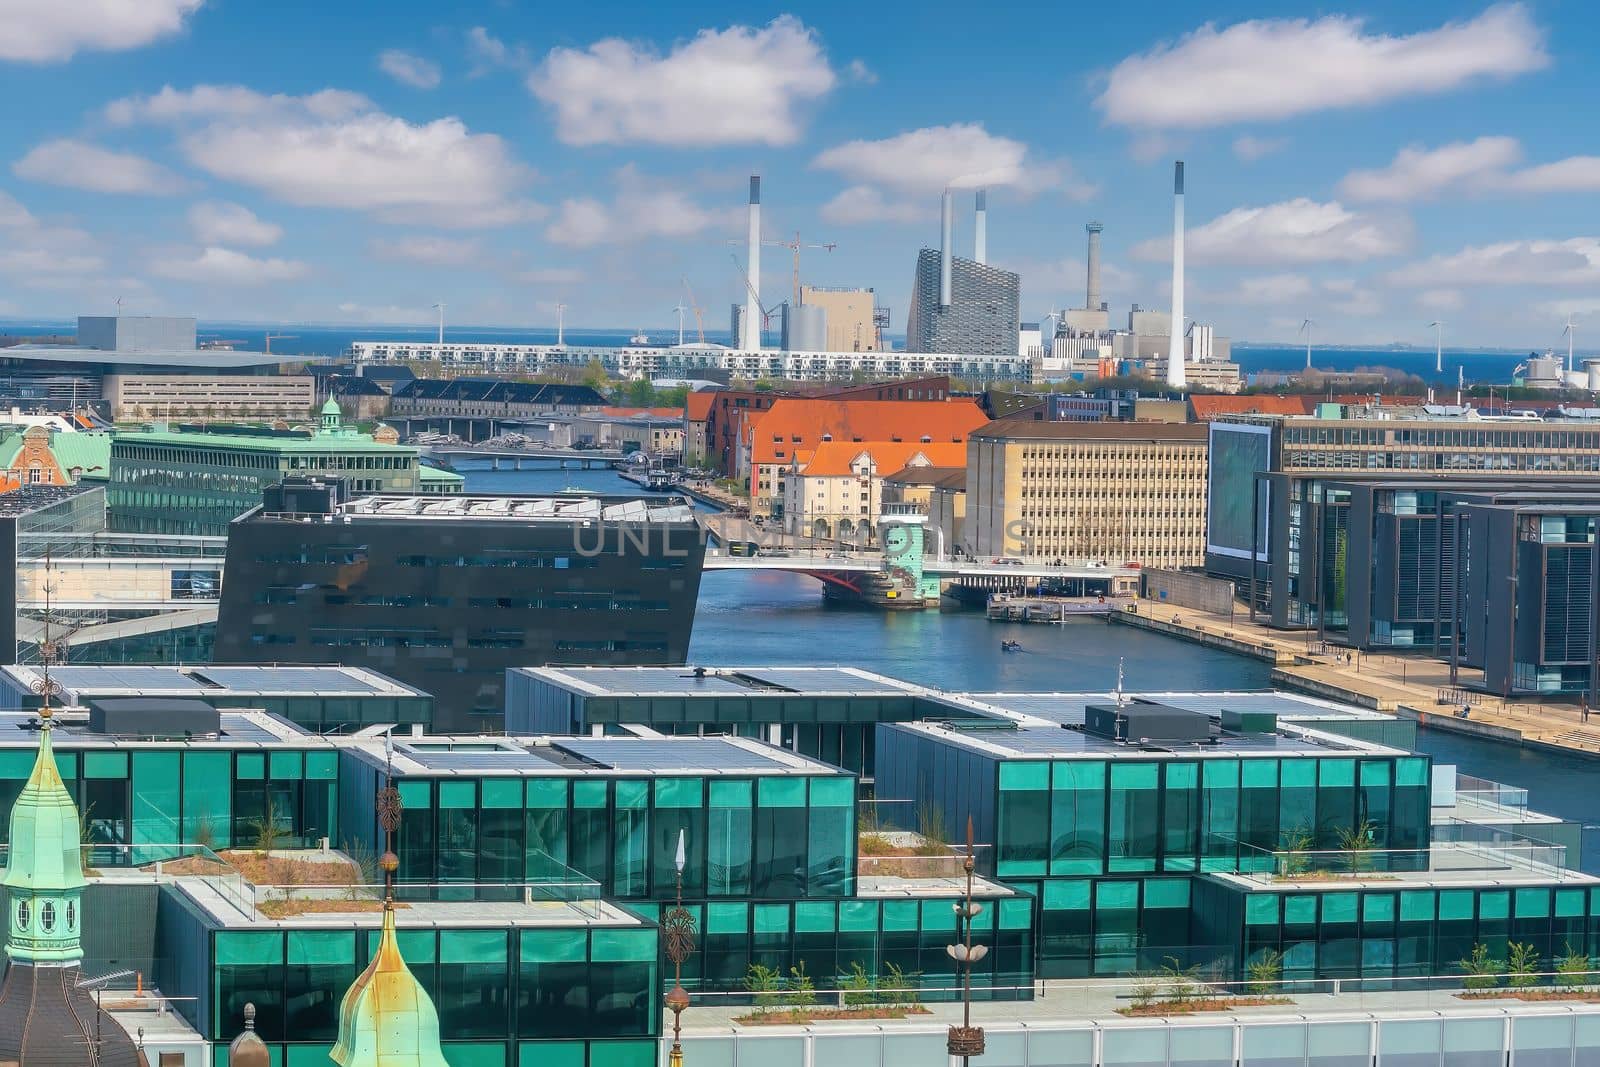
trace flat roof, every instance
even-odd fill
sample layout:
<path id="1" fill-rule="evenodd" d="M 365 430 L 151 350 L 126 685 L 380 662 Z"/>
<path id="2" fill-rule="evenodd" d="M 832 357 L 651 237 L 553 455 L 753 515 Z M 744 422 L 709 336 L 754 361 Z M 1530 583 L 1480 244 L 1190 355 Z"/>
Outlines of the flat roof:
<path id="1" fill-rule="evenodd" d="M 61 698 L 68 703 L 81 703 L 90 696 L 193 696 L 222 695 L 237 697 L 264 696 L 427 696 L 423 692 L 372 670 L 336 665 L 317 666 L 167 666 L 75 665 L 54 667 L 50 673 L 51 681 L 60 687 Z M 0 666 L 0 685 L 31 693 L 44 682 L 40 668 L 27 665 Z"/>
<path id="2" fill-rule="evenodd" d="M 328 739 L 304 730 L 286 720 L 262 711 L 232 711 L 224 709 L 220 713 L 220 734 L 190 737 L 137 738 L 94 731 L 88 726 L 87 715 L 80 709 L 66 708 L 57 713 L 52 731 L 57 747 L 72 749 L 87 747 L 119 747 L 135 744 L 168 744 L 202 745 L 228 748 L 331 747 Z M 18 747 L 37 748 L 39 718 L 35 711 L 0 710 L 0 750 Z"/>
<path id="3" fill-rule="evenodd" d="M 921 721 L 884 725 L 885 729 L 913 732 L 1001 759 L 1114 758 L 1120 759 L 1213 758 L 1316 757 L 1376 755 L 1408 755 L 1404 751 L 1289 725 L 1272 734 L 1228 735 L 1213 732 L 1208 742 L 1162 741 L 1140 745 L 1117 742 L 1057 725 L 997 725 L 957 726 L 939 722 Z"/>
<path id="4" fill-rule="evenodd" d="M 475 777 L 547 775 L 580 777 L 606 772 L 655 776 L 783 775 L 840 776 L 848 773 L 835 766 L 756 740 L 735 737 L 653 736 L 641 737 L 541 736 L 507 737 L 430 735 L 413 736 L 396 733 L 390 746 L 379 736 L 330 738 L 341 749 L 353 751 L 371 765 L 392 768 L 397 776 L 438 777 L 466 776 Z"/>
<path id="5" fill-rule="evenodd" d="M 567 690 L 593 696 L 747 696 L 840 695 L 853 696 L 882 695 L 930 695 L 933 690 L 854 667 L 699 667 L 690 666 L 674 667 L 544 667 L 516 668 L 517 672 L 549 682 Z"/>
<path id="6" fill-rule="evenodd" d="M 222 370 L 306 362 L 313 358 L 302 355 L 283 355 L 258 352 L 217 349 L 119 350 L 90 348 L 73 345 L 23 344 L 0 349 L 0 359 L 17 359 L 78 364 L 92 364 L 96 363 L 175 367 L 199 370 Z"/>
<path id="7" fill-rule="evenodd" d="M 1260 691 L 1174 692 L 1125 692 L 1124 700 L 1161 704 L 1217 718 L 1224 711 L 1275 713 L 1282 722 L 1311 723 L 1322 721 L 1377 720 L 1392 721 L 1394 716 L 1286 691 L 1268 690 Z M 1083 726 L 1086 706 L 1115 702 L 1115 693 L 1095 692 L 991 693 L 971 692 L 943 695 L 967 710 L 1035 725 L 1047 723 L 1068 726 Z"/>
<path id="8" fill-rule="evenodd" d="M 419 450 L 415 446 L 378 442 L 371 435 L 345 431 L 323 434 L 263 434 L 259 435 L 191 432 L 167 430 L 116 431 L 112 441 L 113 450 L 120 444 L 139 444 L 255 451 L 310 453 L 374 451 L 390 454 L 417 455 Z"/>
<path id="9" fill-rule="evenodd" d="M 363 522 L 412 522 L 418 520 L 449 522 L 476 521 L 508 522 L 518 524 L 590 521 L 696 525 L 692 505 L 684 498 L 673 496 L 640 497 L 589 495 L 536 496 L 463 494 L 440 495 L 432 494 L 382 494 L 365 496 L 338 505 L 338 516 Z M 251 522 L 303 522 L 308 515 L 257 511 L 239 520 Z"/>

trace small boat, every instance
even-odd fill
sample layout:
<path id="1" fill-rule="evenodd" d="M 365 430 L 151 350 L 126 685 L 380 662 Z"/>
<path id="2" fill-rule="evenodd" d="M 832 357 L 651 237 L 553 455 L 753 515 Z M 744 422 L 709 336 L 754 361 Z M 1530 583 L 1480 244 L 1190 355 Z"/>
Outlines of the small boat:
<path id="1" fill-rule="evenodd" d="M 1022 651 L 1022 647 L 1019 641 L 1010 639 L 1002 640 L 1001 647 L 1003 652 L 1018 652 Z"/>
<path id="2" fill-rule="evenodd" d="M 642 330 L 630 338 L 630 343 L 637 345 L 646 345 L 650 344 L 650 338 Z"/>

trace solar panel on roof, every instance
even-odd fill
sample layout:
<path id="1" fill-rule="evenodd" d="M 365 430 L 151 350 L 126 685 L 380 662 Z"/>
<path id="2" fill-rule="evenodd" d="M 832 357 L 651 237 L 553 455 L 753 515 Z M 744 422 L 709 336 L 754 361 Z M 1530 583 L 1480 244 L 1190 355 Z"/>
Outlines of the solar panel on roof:
<path id="1" fill-rule="evenodd" d="M 276 692 L 313 692 L 319 694 L 375 693 L 380 691 L 372 682 L 341 669 L 312 667 L 298 668 L 268 667 L 205 667 L 194 673 L 228 689 L 243 691 Z"/>
<path id="2" fill-rule="evenodd" d="M 52 679 L 68 690 L 98 691 L 122 690 L 204 690 L 206 686 L 171 667 L 147 666 L 70 666 L 52 668 Z"/>
<path id="3" fill-rule="evenodd" d="M 670 771 L 675 769 L 744 771 L 770 769 L 784 763 L 723 740 L 692 738 L 677 740 L 638 740 L 618 739 L 583 739 L 559 742 L 559 747 L 601 766 L 619 770 Z"/>
<path id="4" fill-rule="evenodd" d="M 505 771 L 531 769 L 548 769 L 552 763 L 531 751 L 507 749 L 470 751 L 423 751 L 407 750 L 406 756 L 429 770 L 446 771 Z"/>
<path id="5" fill-rule="evenodd" d="M 242 715 L 233 715 L 224 713 L 221 717 L 221 728 L 222 736 L 225 740 L 239 742 L 276 743 L 280 740 L 277 735 Z"/>

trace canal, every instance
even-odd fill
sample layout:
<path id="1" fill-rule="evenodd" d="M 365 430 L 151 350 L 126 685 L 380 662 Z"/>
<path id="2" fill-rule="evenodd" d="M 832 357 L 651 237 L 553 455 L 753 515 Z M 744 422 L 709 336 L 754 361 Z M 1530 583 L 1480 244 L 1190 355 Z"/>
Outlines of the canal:
<path id="1" fill-rule="evenodd" d="M 1105 691 L 1114 687 L 1120 659 L 1129 691 L 1263 689 L 1271 684 L 1266 663 L 1101 621 L 1076 620 L 1060 626 L 990 623 L 979 612 L 883 612 L 845 608 L 823 602 L 819 582 L 804 575 L 780 573 L 709 572 L 703 576 L 690 651 L 691 662 L 709 666 L 819 664 L 856 666 L 935 687 L 973 691 Z M 1454 763 L 1466 774 L 1528 788 L 1533 809 L 1588 823 L 1582 868 L 1600 875 L 1600 807 L 1593 799 L 1600 782 L 1600 762 L 1437 730 L 1419 732 L 1419 747 L 1441 763 Z M 602 492 L 637 492 L 637 488 L 608 471 L 520 472 L 466 469 L 468 490 L 488 492 L 550 492 L 570 487 Z M 1023 651 L 1007 653 L 999 645 L 1006 637 L 1020 641 Z"/>

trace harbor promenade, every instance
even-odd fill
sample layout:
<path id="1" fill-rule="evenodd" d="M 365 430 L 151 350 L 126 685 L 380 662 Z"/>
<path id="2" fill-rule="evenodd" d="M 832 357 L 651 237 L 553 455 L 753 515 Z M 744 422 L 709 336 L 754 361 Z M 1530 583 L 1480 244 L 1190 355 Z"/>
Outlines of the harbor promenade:
<path id="1" fill-rule="evenodd" d="M 1470 689 L 1479 672 L 1461 668 L 1457 681 L 1451 682 L 1449 664 L 1421 654 L 1415 656 L 1367 653 L 1318 642 L 1313 631 L 1279 631 L 1251 621 L 1242 606 L 1232 617 L 1140 598 L 1132 610 L 1112 614 L 1111 620 L 1267 661 L 1273 665 L 1273 683 L 1316 695 L 1418 720 L 1427 726 L 1523 744 L 1544 746 L 1600 758 L 1600 711 L 1592 711 L 1585 722 L 1579 701 L 1510 700 Z"/>

